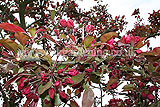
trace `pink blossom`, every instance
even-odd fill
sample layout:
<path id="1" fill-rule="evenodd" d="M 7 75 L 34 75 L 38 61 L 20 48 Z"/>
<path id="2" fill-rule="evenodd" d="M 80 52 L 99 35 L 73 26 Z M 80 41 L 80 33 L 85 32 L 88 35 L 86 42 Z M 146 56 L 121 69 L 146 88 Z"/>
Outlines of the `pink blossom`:
<path id="1" fill-rule="evenodd" d="M 35 95 L 33 96 L 34 102 L 38 102 L 39 98 L 37 95 Z"/>
<path id="2" fill-rule="evenodd" d="M 136 51 L 137 54 L 141 54 L 142 52 L 142 50 L 138 49 Z"/>
<path id="3" fill-rule="evenodd" d="M 91 47 L 93 47 L 96 42 L 95 38 L 92 42 Z"/>
<path id="4" fill-rule="evenodd" d="M 67 84 L 74 84 L 74 81 L 70 78 L 66 78 L 65 81 Z"/>
<path id="5" fill-rule="evenodd" d="M 110 40 L 106 42 L 110 45 L 113 45 L 114 41 L 113 37 L 111 40 Z"/>
<path id="6" fill-rule="evenodd" d="M 46 99 L 45 98 L 44 102 L 47 106 L 50 102 Z"/>
<path id="7" fill-rule="evenodd" d="M 95 57 L 96 55 L 96 50 L 91 50 L 91 56 Z"/>
<path id="8" fill-rule="evenodd" d="M 26 95 L 30 93 L 31 92 L 29 87 L 27 87 L 22 90 L 22 94 Z"/>
<path id="9" fill-rule="evenodd" d="M 60 85 L 60 81 L 58 79 L 54 84 L 55 88 L 56 87 Z"/>
<path id="10" fill-rule="evenodd" d="M 151 92 L 155 91 L 156 89 L 156 87 L 155 86 L 151 86 L 149 90 Z"/>
<path id="11" fill-rule="evenodd" d="M 92 68 L 88 68 L 90 69 L 85 69 L 86 72 L 92 72 L 93 71 Z"/>
<path id="12" fill-rule="evenodd" d="M 78 70 L 72 69 L 68 71 L 68 74 L 72 76 L 74 76 L 78 74 L 80 72 L 76 71 Z"/>
<path id="13" fill-rule="evenodd" d="M 142 95 L 143 97 L 147 97 L 147 95 L 143 90 Z"/>
<path id="14" fill-rule="evenodd" d="M 60 69 L 56 72 L 59 74 L 63 72 L 63 69 Z"/>
<path id="15" fill-rule="evenodd" d="M 139 43 L 140 37 L 139 36 L 135 36 L 134 38 L 137 44 L 138 41 Z"/>
<path id="16" fill-rule="evenodd" d="M 131 42 L 131 36 L 129 35 L 128 34 L 125 40 L 126 43 L 130 44 Z"/>
<path id="17" fill-rule="evenodd" d="M 110 89 L 115 89 L 117 86 L 117 82 L 113 83 L 110 87 Z"/>
<path id="18" fill-rule="evenodd" d="M 153 100 L 153 98 L 154 98 L 152 94 L 148 94 L 147 97 L 149 100 Z"/>
<path id="19" fill-rule="evenodd" d="M 32 99 L 33 97 L 33 93 L 31 91 L 30 93 L 25 96 L 29 99 Z"/>
<path id="20" fill-rule="evenodd" d="M 67 27 L 70 28 L 74 28 L 74 25 L 73 20 L 69 19 L 67 22 Z"/>
<path id="21" fill-rule="evenodd" d="M 86 31 L 87 33 L 95 31 L 94 30 L 94 26 L 92 25 L 87 25 L 86 27 Z"/>
<path id="22" fill-rule="evenodd" d="M 141 82 L 137 85 L 140 87 L 144 86 L 143 85 L 143 82 Z"/>
<path id="23" fill-rule="evenodd" d="M 49 95 L 52 100 L 54 97 L 55 92 L 54 88 L 50 88 L 48 92 L 49 92 Z"/>
<path id="24" fill-rule="evenodd" d="M 65 19 L 61 19 L 59 22 L 62 27 L 66 27 L 67 25 L 67 21 Z"/>
<path id="25" fill-rule="evenodd" d="M 68 98 L 67 97 L 67 96 L 63 91 L 59 90 L 59 95 L 64 99 Z"/>
<path id="26" fill-rule="evenodd" d="M 58 37 L 59 35 L 59 30 L 55 29 L 54 30 L 55 33 Z"/>
<path id="27" fill-rule="evenodd" d="M 44 82 L 46 78 L 45 74 L 43 73 L 41 73 L 41 80 Z"/>

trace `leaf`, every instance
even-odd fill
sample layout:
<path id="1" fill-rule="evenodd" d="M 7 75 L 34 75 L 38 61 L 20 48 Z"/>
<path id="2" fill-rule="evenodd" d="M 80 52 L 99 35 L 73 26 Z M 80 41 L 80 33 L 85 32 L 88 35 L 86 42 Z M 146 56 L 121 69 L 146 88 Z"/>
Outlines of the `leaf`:
<path id="1" fill-rule="evenodd" d="M 106 42 L 113 38 L 118 36 L 118 34 L 114 32 L 111 32 L 107 33 L 101 36 L 100 38 L 101 42 Z"/>
<path id="2" fill-rule="evenodd" d="M 77 75 L 70 78 L 74 81 L 74 84 L 80 83 L 84 78 L 85 74 L 81 74 Z"/>
<path id="3" fill-rule="evenodd" d="M 139 48 L 143 46 L 144 46 L 142 41 L 146 39 L 146 37 L 141 37 L 139 41 L 134 48 Z M 147 40 L 147 42 L 148 42 L 148 41 Z"/>
<path id="4" fill-rule="evenodd" d="M 32 37 L 34 37 L 36 33 L 36 29 L 32 28 L 29 28 L 28 30 Z"/>
<path id="5" fill-rule="evenodd" d="M 66 34 L 62 34 L 61 33 L 60 38 L 66 40 L 67 39 L 67 35 Z"/>
<path id="6" fill-rule="evenodd" d="M 18 45 L 15 41 L 8 39 L 2 39 L 0 40 L 0 44 L 1 44 L 6 47 L 10 50 L 16 53 L 17 53 Z"/>
<path id="7" fill-rule="evenodd" d="M 51 66 L 52 60 L 52 59 L 50 55 L 46 55 L 41 58 L 45 59 Z"/>
<path id="8" fill-rule="evenodd" d="M 76 97 L 77 96 L 81 93 L 80 89 L 76 89 L 75 92 Z"/>
<path id="9" fill-rule="evenodd" d="M 70 100 L 70 106 L 73 107 L 79 107 L 79 106 L 76 101 L 72 100 Z"/>
<path id="10" fill-rule="evenodd" d="M 100 76 L 98 76 L 95 74 L 91 74 L 90 76 L 90 80 L 94 83 L 95 83 L 99 84 L 100 82 Z"/>
<path id="11" fill-rule="evenodd" d="M 54 101 L 55 99 L 54 104 L 55 106 L 59 106 L 61 103 L 60 97 L 58 93 L 56 95 L 55 93 L 55 97 Z"/>
<path id="12" fill-rule="evenodd" d="M 160 55 L 160 47 L 155 47 L 152 51 L 154 54 L 159 55 Z"/>
<path id="13" fill-rule="evenodd" d="M 110 89 L 110 85 L 111 85 L 119 80 L 117 79 L 119 78 L 110 78 L 107 84 L 107 89 Z"/>
<path id="14" fill-rule="evenodd" d="M 50 80 L 51 81 L 47 82 L 48 83 L 43 86 L 38 90 L 38 94 L 42 95 L 40 94 L 42 94 L 48 89 L 52 86 L 52 81 Z"/>
<path id="15" fill-rule="evenodd" d="M 19 75 L 23 73 L 19 73 L 13 77 L 8 81 L 5 83 L 4 88 L 6 88 L 13 82 L 21 77 L 23 75 Z"/>
<path id="16" fill-rule="evenodd" d="M 25 32 L 22 28 L 16 25 L 8 23 L 1 23 L 0 26 L 0 28 L 6 30 L 6 31 L 15 32 Z"/>
<path id="17" fill-rule="evenodd" d="M 125 91 L 131 91 L 135 89 L 135 86 L 133 84 L 129 84 L 127 85 L 126 85 L 122 88 L 124 92 Z"/>
<path id="18" fill-rule="evenodd" d="M 41 37 L 43 38 L 43 37 L 48 39 L 55 43 L 56 44 L 60 46 L 52 37 L 47 34 L 45 34 Z"/>
<path id="19" fill-rule="evenodd" d="M 87 36 L 84 40 L 84 46 L 87 47 L 91 46 L 92 42 L 94 39 L 94 37 L 92 36 Z"/>
<path id="20" fill-rule="evenodd" d="M 16 32 L 15 34 L 15 38 L 24 46 L 26 43 L 28 39 L 26 36 L 25 34 L 24 36 L 24 34 L 20 32 Z"/>
<path id="21" fill-rule="evenodd" d="M 73 35 L 69 34 L 69 36 L 72 40 L 74 43 L 76 39 L 75 38 Z"/>
<path id="22" fill-rule="evenodd" d="M 67 92 L 67 94 L 71 95 L 71 91 L 68 87 Z"/>
<path id="23" fill-rule="evenodd" d="M 91 107 L 93 105 L 94 101 L 94 91 L 93 93 L 92 89 L 88 90 L 85 90 L 84 95 L 83 93 L 82 103 L 82 107 Z"/>
<path id="24" fill-rule="evenodd" d="M 56 14 L 56 12 L 57 11 L 53 10 L 51 12 L 51 20 L 53 20 Z"/>
<path id="25" fill-rule="evenodd" d="M 9 63 L 9 62 L 3 59 L 0 59 L 0 64 L 5 64 Z"/>
<path id="26" fill-rule="evenodd" d="M 83 83 L 82 87 L 86 90 L 87 90 L 91 89 L 89 87 L 89 82 L 85 82 L 87 83 Z"/>

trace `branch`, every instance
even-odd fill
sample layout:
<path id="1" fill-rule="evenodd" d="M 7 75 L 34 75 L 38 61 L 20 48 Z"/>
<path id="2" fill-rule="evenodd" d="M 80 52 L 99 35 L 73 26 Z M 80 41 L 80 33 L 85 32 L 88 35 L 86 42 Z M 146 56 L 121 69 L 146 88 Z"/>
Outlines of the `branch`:
<path id="1" fill-rule="evenodd" d="M 0 84 L 0 88 L 2 95 L 3 98 L 5 103 L 6 103 L 7 107 L 10 107 L 10 105 L 8 101 L 8 98 L 7 98 L 5 93 L 2 88 L 1 83 Z"/>

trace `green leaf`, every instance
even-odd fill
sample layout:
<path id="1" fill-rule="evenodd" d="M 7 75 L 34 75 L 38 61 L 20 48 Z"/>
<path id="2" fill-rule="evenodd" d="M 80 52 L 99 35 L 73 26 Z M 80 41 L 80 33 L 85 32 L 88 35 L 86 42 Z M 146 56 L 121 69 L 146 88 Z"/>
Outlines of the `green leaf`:
<path id="1" fill-rule="evenodd" d="M 87 36 L 84 41 L 84 48 L 90 47 L 92 43 L 92 42 L 94 39 L 94 37 L 92 36 Z"/>
<path id="2" fill-rule="evenodd" d="M 40 88 L 39 87 L 38 94 L 41 95 L 42 94 L 48 89 L 52 86 L 52 81 L 50 80 L 49 82 Z"/>
<path id="3" fill-rule="evenodd" d="M 81 75 L 77 75 L 70 78 L 74 81 L 74 84 L 80 83 L 84 78 L 85 74 L 79 74 Z"/>
<path id="4" fill-rule="evenodd" d="M 61 103 L 61 102 L 59 94 L 55 94 L 55 98 L 54 99 L 55 101 L 54 102 L 55 106 L 59 106 Z"/>
<path id="5" fill-rule="evenodd" d="M 18 73 L 20 73 L 24 71 L 24 68 L 22 66 L 18 71 Z"/>
<path id="6" fill-rule="evenodd" d="M 56 12 L 57 11 L 53 10 L 51 12 L 51 20 L 53 20 L 56 14 Z"/>
<path id="7" fill-rule="evenodd" d="M 60 38 L 66 40 L 67 39 L 67 35 L 66 34 L 62 34 L 61 33 Z"/>
<path id="8" fill-rule="evenodd" d="M 126 85 L 122 88 L 124 92 L 125 91 L 130 91 L 135 89 L 135 86 L 133 84 L 129 84 L 127 85 Z"/>
<path id="9" fill-rule="evenodd" d="M 46 55 L 41 58 L 45 59 L 51 66 L 52 62 L 52 59 L 50 55 Z"/>
<path id="10" fill-rule="evenodd" d="M 34 37 L 36 33 L 36 29 L 32 28 L 29 28 L 28 30 L 32 37 L 34 38 Z"/>
<path id="11" fill-rule="evenodd" d="M 57 70 L 62 69 L 64 69 L 66 65 L 67 64 L 62 64 L 58 66 L 57 69 Z"/>
<path id="12" fill-rule="evenodd" d="M 100 82 L 100 76 L 99 76 L 95 74 L 91 74 L 90 76 L 90 80 L 94 83 L 95 83 L 99 84 Z"/>
<path id="13" fill-rule="evenodd" d="M 9 63 L 9 62 L 2 59 L 0 59 L 0 64 L 5 64 Z"/>
<path id="14" fill-rule="evenodd" d="M 79 28 L 82 28 L 83 26 L 83 24 L 81 24 L 80 23 Z"/>
<path id="15" fill-rule="evenodd" d="M 85 90 L 89 90 L 90 88 L 89 87 L 89 83 L 87 81 L 85 84 L 84 82 L 82 86 Z"/>
<path id="16" fill-rule="evenodd" d="M 18 45 L 15 41 L 8 39 L 1 39 L 0 42 L 2 45 L 6 47 L 10 50 L 16 53 L 18 52 Z"/>

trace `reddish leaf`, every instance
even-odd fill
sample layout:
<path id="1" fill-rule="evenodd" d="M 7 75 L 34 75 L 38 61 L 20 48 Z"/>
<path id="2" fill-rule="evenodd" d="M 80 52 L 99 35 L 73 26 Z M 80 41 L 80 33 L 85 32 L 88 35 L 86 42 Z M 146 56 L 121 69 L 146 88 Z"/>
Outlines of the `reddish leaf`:
<path id="1" fill-rule="evenodd" d="M 52 98 L 53 100 L 55 92 L 54 88 L 50 88 L 49 90 L 49 94 L 50 98 Z"/>
<path id="2" fill-rule="evenodd" d="M 28 98 L 30 99 L 27 99 L 23 107 L 28 107 L 28 106 L 32 100 L 33 99 Z"/>
<path id="3" fill-rule="evenodd" d="M 100 40 L 103 42 L 106 42 L 113 38 L 118 36 L 118 34 L 114 32 L 111 32 L 107 33 L 101 36 Z"/>
<path id="4" fill-rule="evenodd" d="M 79 106 L 76 101 L 72 100 L 70 100 L 70 106 L 73 107 L 79 107 Z"/>
<path id="5" fill-rule="evenodd" d="M 76 39 L 75 38 L 73 35 L 69 34 L 69 36 L 72 40 L 74 43 Z"/>
<path id="6" fill-rule="evenodd" d="M 6 88 L 13 82 L 21 77 L 23 75 L 19 75 L 23 73 L 19 73 L 13 77 L 8 81 L 5 83 L 4 88 Z"/>
<path id="7" fill-rule="evenodd" d="M 114 83 L 118 81 L 118 78 L 110 78 L 107 84 L 107 89 L 110 89 L 110 86 Z"/>
<path id="8" fill-rule="evenodd" d="M 76 89 L 75 94 L 75 95 L 79 95 L 81 93 L 80 89 Z"/>
<path id="9" fill-rule="evenodd" d="M 93 105 L 94 101 L 94 91 L 93 93 L 92 89 L 88 89 L 90 90 L 85 90 L 84 95 L 83 93 L 82 103 L 82 107 L 91 107 Z"/>
<path id="10" fill-rule="evenodd" d="M 29 38 L 25 37 L 27 36 L 22 33 L 18 32 L 15 33 L 15 38 L 24 46 L 26 43 L 28 39 Z"/>
<path id="11" fill-rule="evenodd" d="M 152 52 L 158 55 L 160 55 L 160 47 L 155 47 L 157 48 L 154 48 Z"/>
<path id="12" fill-rule="evenodd" d="M 22 28 L 16 25 L 8 23 L 1 23 L 0 26 L 0 28 L 6 30 L 6 31 L 15 32 L 25 32 Z"/>
<path id="13" fill-rule="evenodd" d="M 3 46 L 8 48 L 10 50 L 16 53 L 17 53 L 18 45 L 15 41 L 8 39 L 1 39 L 0 42 Z"/>
<path id="14" fill-rule="evenodd" d="M 43 37 L 48 39 L 55 43 L 55 44 L 59 45 L 52 37 L 47 34 L 45 34 L 41 37 L 43 38 Z"/>

